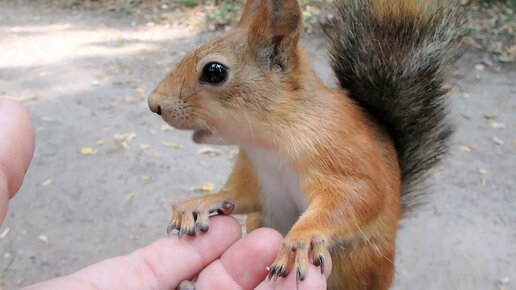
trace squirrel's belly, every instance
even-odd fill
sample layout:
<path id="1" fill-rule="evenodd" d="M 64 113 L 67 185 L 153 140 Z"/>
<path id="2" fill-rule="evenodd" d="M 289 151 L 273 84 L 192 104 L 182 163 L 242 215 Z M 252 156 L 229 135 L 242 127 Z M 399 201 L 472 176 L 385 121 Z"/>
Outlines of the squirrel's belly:
<path id="1" fill-rule="evenodd" d="M 284 235 L 287 233 L 307 206 L 302 194 L 299 189 L 299 181 L 298 177 L 292 169 L 287 166 L 287 165 L 276 152 L 268 150 L 252 148 L 246 148 L 246 153 L 253 164 L 257 173 L 260 185 L 260 196 L 262 204 L 262 220 L 265 226 L 274 228 Z"/>

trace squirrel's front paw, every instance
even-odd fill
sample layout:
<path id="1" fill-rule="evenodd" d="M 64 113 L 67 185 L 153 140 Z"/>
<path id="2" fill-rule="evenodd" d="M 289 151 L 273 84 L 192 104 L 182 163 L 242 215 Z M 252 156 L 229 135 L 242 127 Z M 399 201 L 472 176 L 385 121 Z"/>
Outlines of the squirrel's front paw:
<path id="1" fill-rule="evenodd" d="M 185 233 L 190 236 L 194 236 L 199 231 L 206 232 L 209 227 L 209 217 L 211 213 L 225 214 L 229 214 L 234 210 L 234 205 L 231 201 L 218 199 L 215 195 L 209 195 L 207 196 L 197 197 L 172 203 L 172 218 L 167 230 L 167 235 L 170 235 L 173 230 L 178 230 L 178 235 L 180 239 Z"/>
<path id="2" fill-rule="evenodd" d="M 311 262 L 316 266 L 320 267 L 322 273 L 324 273 L 324 267 L 325 257 L 328 253 L 327 247 L 327 243 L 323 237 L 309 233 L 306 234 L 288 235 L 284 240 L 277 258 L 269 268 L 268 280 L 280 277 L 286 277 L 290 271 L 289 266 L 292 264 L 296 272 L 296 281 L 302 281 L 306 278 L 306 274 L 308 269 L 308 263 Z"/>

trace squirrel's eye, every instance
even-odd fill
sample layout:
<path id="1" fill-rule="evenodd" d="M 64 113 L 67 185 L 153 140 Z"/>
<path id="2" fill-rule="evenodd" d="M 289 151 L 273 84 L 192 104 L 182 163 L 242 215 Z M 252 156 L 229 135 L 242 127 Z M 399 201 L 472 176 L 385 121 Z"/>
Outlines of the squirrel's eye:
<path id="1" fill-rule="evenodd" d="M 226 80 L 228 75 L 228 69 L 225 65 L 215 62 L 211 62 L 207 64 L 204 66 L 202 74 L 201 79 L 202 82 L 206 82 L 212 84 L 219 84 Z"/>

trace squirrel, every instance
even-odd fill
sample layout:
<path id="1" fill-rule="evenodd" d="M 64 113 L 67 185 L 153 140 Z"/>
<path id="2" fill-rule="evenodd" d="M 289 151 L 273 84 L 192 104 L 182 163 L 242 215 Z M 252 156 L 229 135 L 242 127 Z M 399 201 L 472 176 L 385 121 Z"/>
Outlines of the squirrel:
<path id="1" fill-rule="evenodd" d="M 224 187 L 217 193 L 172 202 L 172 219 L 167 231 L 177 230 L 180 237 L 208 230 L 210 214 L 248 214 L 247 227 L 249 231 L 262 226 L 273 227 L 285 236 L 277 257 L 269 269 L 268 278 L 284 277 L 291 271 L 295 271 L 297 281 L 302 281 L 306 276 L 308 263 L 312 263 L 324 270 L 326 254 L 331 256 L 333 267 L 328 282 L 328 289 L 388 289 L 393 281 L 396 233 L 401 216 L 421 202 L 421 185 L 428 173 L 445 155 L 454 128 L 448 118 L 445 79 L 454 62 L 460 55 L 461 13 L 458 5 L 446 1 L 382 0 L 335 0 L 334 16 L 324 30 L 328 40 L 331 64 L 339 85 L 337 89 L 328 87 L 317 77 L 299 40 L 303 29 L 303 14 L 297 0 L 247 0 L 237 27 L 216 37 L 184 57 L 150 94 L 148 102 L 150 108 L 174 128 L 193 131 L 193 141 L 197 143 L 240 146 L 233 170 Z"/>

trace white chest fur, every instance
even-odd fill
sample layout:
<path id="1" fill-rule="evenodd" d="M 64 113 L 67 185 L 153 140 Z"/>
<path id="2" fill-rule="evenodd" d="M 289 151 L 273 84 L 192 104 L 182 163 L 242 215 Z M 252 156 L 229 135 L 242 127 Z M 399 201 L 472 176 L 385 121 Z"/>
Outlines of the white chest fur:
<path id="1" fill-rule="evenodd" d="M 254 165 L 259 180 L 261 192 L 262 212 L 262 218 L 265 226 L 271 227 L 277 230 L 284 235 L 288 232 L 300 215 L 306 208 L 306 204 L 299 189 L 299 181 L 298 177 L 295 173 L 281 158 L 277 153 L 269 150 L 250 148 L 245 150 L 248 157 Z"/>

